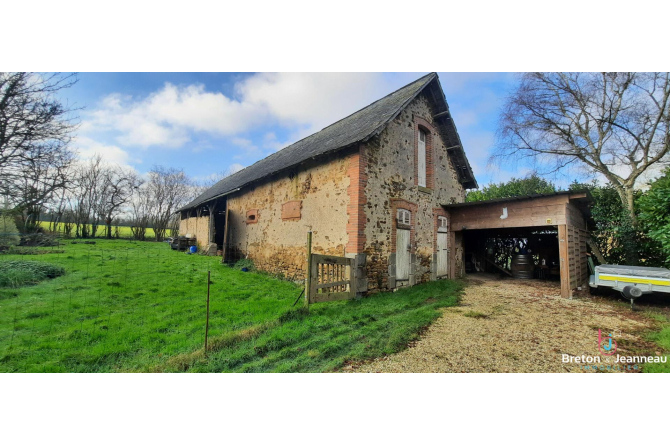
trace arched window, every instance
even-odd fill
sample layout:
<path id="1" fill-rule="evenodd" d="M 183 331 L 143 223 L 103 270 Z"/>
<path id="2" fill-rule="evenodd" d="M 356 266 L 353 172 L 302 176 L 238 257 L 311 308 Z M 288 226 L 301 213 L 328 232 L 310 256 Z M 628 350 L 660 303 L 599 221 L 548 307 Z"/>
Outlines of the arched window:
<path id="1" fill-rule="evenodd" d="M 400 225 L 404 225 L 408 226 L 411 225 L 411 214 L 409 210 L 403 209 L 398 209 L 397 212 L 397 223 Z"/>
<path id="2" fill-rule="evenodd" d="M 438 216 L 438 232 L 446 232 L 448 231 L 448 227 L 447 218 L 442 216 Z"/>

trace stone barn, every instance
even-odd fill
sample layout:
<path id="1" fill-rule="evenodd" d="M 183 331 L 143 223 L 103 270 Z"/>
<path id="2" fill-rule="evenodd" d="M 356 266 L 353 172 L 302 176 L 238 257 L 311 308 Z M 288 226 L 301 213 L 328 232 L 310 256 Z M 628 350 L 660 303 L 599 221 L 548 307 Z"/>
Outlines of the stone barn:
<path id="1" fill-rule="evenodd" d="M 449 211 L 443 206 L 463 202 L 466 189 L 478 187 L 436 73 L 431 73 L 312 135 L 293 144 L 222 180 L 180 210 L 180 235 L 191 234 L 201 247 L 212 253 L 222 252 L 225 262 L 247 257 L 253 260 L 257 268 L 296 280 L 304 279 L 306 268 L 306 243 L 308 230 L 313 232 L 312 253 L 361 258 L 366 279 L 358 291 L 386 290 L 457 275 L 460 270 L 454 259 L 462 254 L 462 247 L 449 234 Z"/>
<path id="2" fill-rule="evenodd" d="M 303 280 L 306 274 L 308 231 L 312 232 L 312 253 L 354 258 L 356 267 L 356 292 L 367 292 L 394 289 L 432 280 L 458 277 L 469 271 L 485 271 L 511 274 L 510 256 L 501 261 L 493 246 L 513 247 L 517 242 L 532 264 L 529 277 L 554 278 L 561 281 L 561 295 L 566 298 L 588 283 L 587 253 L 589 206 L 589 193 L 573 191 L 464 204 L 466 189 L 476 188 L 477 184 L 462 145 L 437 75 L 431 73 L 312 135 L 285 148 L 222 180 L 180 210 L 180 234 L 194 236 L 200 246 L 212 254 L 219 252 L 227 263 L 242 258 L 252 259 L 257 268 L 295 280 Z"/>

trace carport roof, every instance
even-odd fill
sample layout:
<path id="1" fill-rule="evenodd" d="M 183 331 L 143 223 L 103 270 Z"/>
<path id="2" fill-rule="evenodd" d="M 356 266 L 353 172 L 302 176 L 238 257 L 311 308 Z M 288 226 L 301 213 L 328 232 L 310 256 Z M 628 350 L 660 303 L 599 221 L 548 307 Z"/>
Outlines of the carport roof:
<path id="1" fill-rule="evenodd" d="M 494 199 L 481 201 L 467 202 L 448 204 L 444 204 L 441 206 L 448 208 L 453 208 L 499 203 L 505 202 L 529 200 L 546 197 L 550 197 L 564 195 L 570 195 L 570 200 L 586 201 L 585 202 L 590 204 L 594 199 L 588 190 L 575 190 L 571 191 L 562 191 L 546 194 L 535 194 Z"/>
<path id="2" fill-rule="evenodd" d="M 577 205 L 586 217 L 590 217 L 590 204 L 594 201 L 591 193 L 585 189 L 583 190 L 562 191 L 546 194 L 535 194 L 512 197 L 500 198 L 482 201 L 467 202 L 448 204 L 443 204 L 443 208 L 459 208 L 481 206 L 491 204 L 512 202 L 539 199 L 540 198 L 552 197 L 565 195 L 569 196 L 569 201 L 575 201 Z"/>

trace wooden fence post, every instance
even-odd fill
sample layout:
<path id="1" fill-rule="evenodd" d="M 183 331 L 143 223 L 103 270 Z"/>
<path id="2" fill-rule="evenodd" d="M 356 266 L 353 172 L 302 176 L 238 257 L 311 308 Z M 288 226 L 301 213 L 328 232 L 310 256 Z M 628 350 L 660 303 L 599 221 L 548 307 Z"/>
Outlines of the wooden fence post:
<path id="1" fill-rule="evenodd" d="M 204 352 L 205 358 L 207 355 L 208 334 L 209 322 L 209 315 L 210 299 L 210 295 L 211 271 L 208 271 L 207 282 L 207 290 L 206 313 L 206 326 L 205 333 L 204 348 Z"/>
<path id="2" fill-rule="evenodd" d="M 311 270 L 312 256 L 311 252 L 312 246 L 312 232 L 309 230 L 307 238 L 307 265 L 305 287 L 305 306 L 309 307 L 310 300 L 312 296 L 311 295 Z"/>

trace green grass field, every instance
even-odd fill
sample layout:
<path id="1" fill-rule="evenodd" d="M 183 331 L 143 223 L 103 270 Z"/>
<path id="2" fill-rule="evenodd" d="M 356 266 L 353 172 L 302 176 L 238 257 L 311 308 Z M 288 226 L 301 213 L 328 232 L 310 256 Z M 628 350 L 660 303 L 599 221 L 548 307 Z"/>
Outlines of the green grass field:
<path id="1" fill-rule="evenodd" d="M 133 236 L 130 226 L 119 226 L 119 234 L 121 238 L 132 238 Z M 97 230 L 96 237 L 105 237 L 106 231 L 106 226 L 100 225 Z M 155 239 L 155 234 L 152 228 L 147 228 L 146 233 L 146 238 L 151 239 Z M 63 234 L 64 230 L 62 224 L 56 224 L 56 232 Z M 49 222 L 40 222 L 40 226 L 46 230 L 49 230 Z M 114 233 L 116 226 L 112 226 L 112 233 Z M 169 229 L 167 232 L 167 236 L 170 236 L 171 232 Z M 92 225 L 86 225 L 90 228 Z M 73 233 L 74 235 L 74 228 Z"/>
<path id="2" fill-rule="evenodd" d="M 299 286 L 261 273 L 243 272 L 219 263 L 220 258 L 186 254 L 170 250 L 166 243 L 96 240 L 96 245 L 72 244 L 68 241 L 51 252 L 38 255 L 1 255 L 0 262 L 15 260 L 37 260 L 64 266 L 66 275 L 21 288 L 0 288 L 0 371 L 9 372 L 220 371 L 276 372 L 283 371 L 331 371 L 350 361 L 365 360 L 401 350 L 440 314 L 439 308 L 457 304 L 462 284 L 454 281 L 432 282 L 394 293 L 381 293 L 360 300 L 315 304 L 307 312 L 298 305 L 292 306 L 301 291 Z M 208 356 L 204 355 L 205 312 L 208 269 L 211 273 L 210 335 Z"/>
<path id="3" fill-rule="evenodd" d="M 657 311 L 651 312 L 651 311 L 646 314 L 658 322 L 658 331 L 651 332 L 647 336 L 648 339 L 656 344 L 665 352 L 670 352 L 670 318 L 667 314 Z M 665 363 L 650 363 L 643 366 L 643 371 L 654 373 L 670 373 L 670 362 Z"/>

